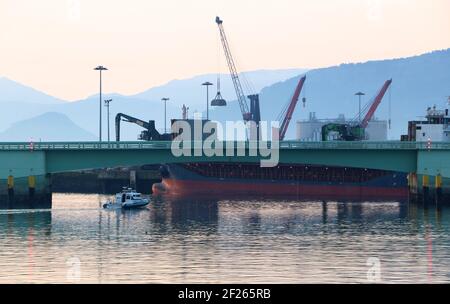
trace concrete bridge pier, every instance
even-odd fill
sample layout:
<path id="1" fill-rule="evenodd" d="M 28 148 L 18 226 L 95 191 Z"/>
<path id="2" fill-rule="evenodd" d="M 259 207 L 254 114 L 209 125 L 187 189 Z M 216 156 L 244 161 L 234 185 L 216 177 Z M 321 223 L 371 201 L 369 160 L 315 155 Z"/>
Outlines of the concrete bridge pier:
<path id="1" fill-rule="evenodd" d="M 440 205 L 443 201 L 444 200 L 442 186 L 442 176 L 439 174 L 435 176 L 435 185 L 434 194 L 436 202 L 436 203 Z"/>
<path id="2" fill-rule="evenodd" d="M 441 174 L 437 174 L 436 176 L 430 176 L 426 174 L 420 175 L 411 172 L 408 176 L 408 184 L 410 196 L 410 202 L 420 203 L 427 204 L 433 203 L 434 204 L 443 204 L 447 200 L 449 200 L 450 196 L 446 194 L 443 188 L 443 179 Z M 420 180 L 420 186 L 418 185 Z"/>
<path id="3" fill-rule="evenodd" d="M 407 178 L 408 178 L 409 198 L 409 203 L 412 204 L 416 204 L 422 201 L 423 197 L 421 189 L 419 189 L 419 179 L 417 173 L 409 173 Z"/>
<path id="4" fill-rule="evenodd" d="M 36 151 L 24 149 L 22 150 L 0 150 L 0 209 L 30 209 L 51 208 L 52 193 L 51 186 L 51 176 L 46 169 L 46 156 L 45 151 Z"/>
<path id="5" fill-rule="evenodd" d="M 409 173 L 408 176 L 408 184 L 410 195 L 417 196 L 418 194 L 418 181 L 417 174 L 415 173 Z"/>
<path id="6" fill-rule="evenodd" d="M 422 178 L 422 194 L 424 203 L 428 203 L 429 202 L 431 198 L 430 196 L 429 181 L 429 176 L 427 175 L 423 175 Z"/>
<path id="7" fill-rule="evenodd" d="M 416 189 L 410 187 L 410 196 L 417 199 L 414 200 L 421 202 L 425 205 L 432 204 L 439 205 L 444 204 L 450 202 L 450 193 L 448 188 L 444 189 L 443 182 L 443 178 L 441 174 L 439 174 L 432 176 L 425 174 L 420 176 L 421 182 L 421 187 Z"/>
<path id="8" fill-rule="evenodd" d="M 25 177 L 16 178 L 10 174 L 6 180 L 0 180 L 0 209 L 44 209 L 51 208 L 52 204 L 51 178 L 51 174 L 47 174 L 38 176 L 32 175 Z"/>

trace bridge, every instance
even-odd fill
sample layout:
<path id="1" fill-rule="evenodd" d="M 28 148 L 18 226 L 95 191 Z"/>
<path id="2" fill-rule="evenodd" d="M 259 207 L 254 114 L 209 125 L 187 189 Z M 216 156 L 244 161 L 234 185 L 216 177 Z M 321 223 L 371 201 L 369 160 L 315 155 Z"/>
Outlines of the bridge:
<path id="1" fill-rule="evenodd" d="M 199 151 L 199 156 L 188 156 L 176 157 L 171 151 L 171 142 L 165 141 L 147 142 L 49 142 L 27 143 L 0 143 L 0 202 L 9 200 L 13 188 L 16 201 L 20 192 L 30 196 L 30 187 L 34 194 L 51 191 L 46 188 L 51 174 L 62 172 L 101 168 L 150 164 L 194 162 L 260 162 L 263 157 L 259 156 L 249 156 L 249 142 L 223 142 L 223 156 L 216 156 L 208 157 L 193 144 L 192 145 L 192 155 Z M 433 143 L 386 141 L 382 142 L 313 142 L 283 141 L 279 144 L 279 163 L 301 163 L 315 165 L 336 166 L 378 169 L 409 173 L 428 176 L 439 176 L 445 178 L 450 178 L 450 143 Z M 226 147 L 234 146 L 232 155 L 237 155 L 237 148 L 241 144 L 245 149 L 244 156 L 227 156 Z M 25 184 L 21 192 L 19 184 Z"/>

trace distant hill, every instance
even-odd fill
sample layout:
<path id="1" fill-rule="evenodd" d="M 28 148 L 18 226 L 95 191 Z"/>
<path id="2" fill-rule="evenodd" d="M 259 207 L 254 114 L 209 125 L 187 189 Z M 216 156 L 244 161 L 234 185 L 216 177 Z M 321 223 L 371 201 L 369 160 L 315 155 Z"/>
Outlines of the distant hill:
<path id="1" fill-rule="evenodd" d="M 206 99 L 205 88 L 200 85 L 207 80 L 215 83 L 216 74 L 210 75 L 202 75 L 187 79 L 172 81 L 165 85 L 150 89 L 143 93 L 130 96 L 126 96 L 119 94 L 104 94 L 104 99 L 112 98 L 110 120 L 111 136 L 114 137 L 114 118 L 117 113 L 122 112 L 144 120 L 156 120 L 156 127 L 162 130 L 164 122 L 164 107 L 160 97 L 166 96 L 172 98 L 167 104 L 167 118 L 181 118 L 181 108 L 184 103 L 190 107 L 190 115 L 196 111 L 204 111 Z M 94 134 L 98 135 L 98 110 L 99 104 L 98 93 L 83 100 L 68 102 L 40 104 L 31 99 L 22 99 L 18 101 L 1 103 L 3 113 L 14 113 L 14 115 L 5 115 L 0 122 L 0 130 L 3 130 L 19 120 L 25 120 L 47 112 L 56 112 L 64 114 L 77 124 Z M 259 90 L 264 86 L 293 77 L 304 69 L 289 69 L 287 70 L 263 70 L 245 73 L 251 79 L 253 86 Z M 142 129 L 134 124 L 123 123 L 122 136 L 123 140 L 135 140 Z M 222 75 L 221 79 L 223 96 L 232 100 L 235 95 L 229 75 Z M 103 138 L 106 138 L 106 108 L 103 107 Z M 216 88 L 210 86 L 210 100 L 214 97 Z"/>
<path id="2" fill-rule="evenodd" d="M 62 100 L 56 98 L 46 94 L 38 91 L 30 87 L 21 84 L 5 77 L 0 77 L 0 103 L 11 102 L 27 102 L 35 104 L 57 104 L 62 102 Z"/>
<path id="3" fill-rule="evenodd" d="M 299 101 L 287 134 L 287 138 L 295 138 L 295 122 L 300 119 L 307 119 L 310 112 L 316 112 L 317 118 L 335 118 L 341 113 L 350 118 L 356 117 L 358 110 L 358 101 L 355 92 L 362 91 L 366 93 L 363 99 L 363 104 L 371 99 L 378 91 L 386 80 L 392 78 L 393 80 L 391 91 L 387 93 L 375 115 L 381 119 L 389 119 L 389 99 L 391 103 L 392 128 L 389 132 L 390 139 L 399 139 L 400 135 L 407 131 L 407 121 L 412 120 L 425 115 L 426 108 L 435 104 L 439 107 L 444 107 L 450 92 L 450 49 L 407 58 L 375 61 L 352 64 L 344 64 L 327 68 L 311 70 L 306 73 L 307 79 L 301 97 L 306 97 L 307 101 L 305 109 Z M 263 89 L 260 94 L 262 118 L 266 120 L 275 120 L 283 107 L 290 99 L 301 74 L 288 80 L 274 84 Z M 230 102 L 228 107 L 215 109 L 211 117 L 220 120 L 231 120 L 240 118 L 239 108 L 236 102 Z"/>
<path id="4" fill-rule="evenodd" d="M 0 141 L 23 141 L 27 142 L 31 140 L 36 141 L 90 141 L 98 139 L 94 135 L 81 128 L 74 123 L 66 116 L 62 114 L 53 112 L 48 112 L 33 118 L 15 123 L 3 132 L 0 133 Z"/>
<path id="5" fill-rule="evenodd" d="M 389 137 L 394 140 L 407 131 L 407 121 L 415 119 L 419 116 L 424 116 L 426 108 L 435 104 L 443 108 L 450 93 L 450 49 L 405 58 L 373 61 L 361 63 L 342 64 L 337 66 L 306 71 L 307 79 L 301 96 L 308 98 L 304 109 L 299 101 L 285 139 L 295 138 L 295 121 L 308 118 L 309 112 L 316 112 L 317 118 L 333 118 L 342 113 L 349 118 L 356 116 L 358 108 L 358 102 L 354 92 L 364 91 L 363 104 L 373 97 L 387 79 L 393 78 L 391 90 L 386 95 L 375 116 L 386 120 L 389 116 L 389 99 L 391 103 L 392 128 L 389 132 Z M 170 82 L 166 85 L 150 89 L 142 93 L 131 96 L 116 94 L 105 94 L 104 99 L 112 98 L 111 109 L 111 137 L 114 137 L 114 118 L 117 113 L 122 112 L 144 120 L 156 120 L 156 126 L 159 130 L 164 127 L 164 107 L 160 97 L 171 97 L 167 105 L 167 118 L 181 118 L 181 106 L 185 104 L 190 107 L 189 114 L 191 118 L 195 112 L 205 112 L 205 88 L 201 86 L 202 82 L 208 80 L 215 83 L 215 75 L 211 74 Z M 0 103 L 3 113 L 11 113 L 15 115 L 4 115 L 0 121 L 0 130 L 4 130 L 17 121 L 30 119 L 47 112 L 56 112 L 64 114 L 77 125 L 98 136 L 98 96 L 94 95 L 84 100 L 49 104 L 41 104 L 27 99 Z M 260 91 L 262 120 L 275 120 L 292 95 L 298 80 L 305 70 L 256 71 L 247 75 L 255 87 L 256 92 Z M 242 119 L 229 75 L 221 76 L 223 87 L 222 94 L 228 103 L 228 107 L 211 108 L 210 119 L 221 121 Z M 127 140 L 135 140 L 142 129 L 135 125 L 122 122 L 122 139 Z M 103 106 L 103 138 L 106 138 L 106 108 Z M 210 100 L 214 97 L 216 87 L 210 87 Z M 54 124 L 55 128 L 59 128 L 59 124 Z"/>

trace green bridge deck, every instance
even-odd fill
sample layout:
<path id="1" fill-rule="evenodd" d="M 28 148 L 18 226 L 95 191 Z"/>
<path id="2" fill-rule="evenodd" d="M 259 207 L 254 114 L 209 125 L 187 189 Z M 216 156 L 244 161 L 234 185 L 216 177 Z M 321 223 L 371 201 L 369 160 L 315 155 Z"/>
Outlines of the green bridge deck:
<path id="1" fill-rule="evenodd" d="M 11 175 L 15 177 L 25 177 L 31 175 L 100 168 L 149 164 L 192 162 L 259 162 L 263 157 L 249 155 L 249 142 L 224 142 L 224 156 L 218 156 L 208 157 L 203 154 L 199 156 L 187 156 L 177 157 L 172 154 L 170 142 L 153 142 L 59 142 L 13 143 L 0 143 L 0 179 L 5 179 Z M 279 163 L 300 163 L 322 165 L 368 168 L 431 175 L 441 175 L 450 179 L 450 143 L 433 143 L 429 147 L 427 143 L 394 141 L 376 142 L 310 142 L 284 141 L 279 143 Z M 227 146 L 233 144 L 236 151 L 237 145 L 245 145 L 245 156 L 226 156 L 225 150 Z"/>

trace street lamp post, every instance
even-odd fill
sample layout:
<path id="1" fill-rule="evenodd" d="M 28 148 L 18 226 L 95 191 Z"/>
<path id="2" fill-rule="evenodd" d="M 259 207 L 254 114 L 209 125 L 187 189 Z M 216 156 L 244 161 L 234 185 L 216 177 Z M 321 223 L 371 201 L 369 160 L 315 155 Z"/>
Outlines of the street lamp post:
<path id="1" fill-rule="evenodd" d="M 164 101 L 164 133 L 167 133 L 167 122 L 166 124 L 167 118 L 166 102 L 171 99 L 165 97 L 160 100 Z"/>
<path id="2" fill-rule="evenodd" d="M 101 66 L 97 66 L 97 67 L 93 69 L 96 70 L 100 72 L 100 77 L 99 102 L 99 140 L 101 143 L 102 139 L 102 71 L 107 70 L 109 70 L 105 67 Z"/>
<path id="3" fill-rule="evenodd" d="M 212 83 L 207 81 L 202 84 L 202 86 L 206 86 L 206 97 L 207 113 L 207 120 L 209 120 L 209 86 L 213 85 Z"/>
<path id="4" fill-rule="evenodd" d="M 361 123 L 361 96 L 363 96 L 366 94 L 362 92 L 358 92 L 354 94 L 357 96 L 358 96 L 359 102 L 359 111 L 358 115 L 359 119 L 359 123 Z"/>
<path id="5" fill-rule="evenodd" d="M 105 105 L 107 108 L 107 128 L 108 144 L 110 141 L 110 116 L 109 112 L 110 106 L 110 102 L 113 100 L 111 99 L 106 99 L 108 100 L 104 100 L 105 104 Z"/>

